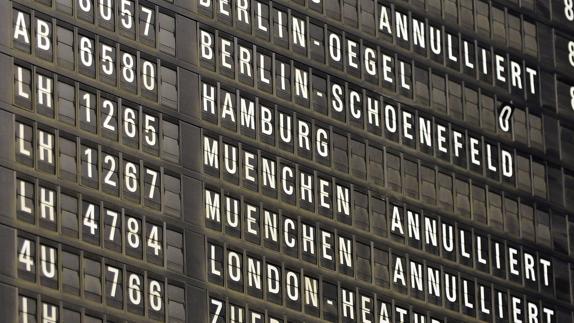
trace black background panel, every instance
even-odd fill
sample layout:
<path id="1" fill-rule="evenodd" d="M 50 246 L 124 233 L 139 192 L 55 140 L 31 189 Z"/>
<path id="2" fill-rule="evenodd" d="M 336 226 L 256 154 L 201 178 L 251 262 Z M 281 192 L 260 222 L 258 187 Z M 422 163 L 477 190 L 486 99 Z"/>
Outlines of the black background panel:
<path id="1" fill-rule="evenodd" d="M 174 323 L 419 322 L 572 322 L 574 318 L 574 76 L 574 1 L 426 0 L 15 0 L 0 2 L 0 261 L 1 322 L 90 323 L 170 322 Z"/>

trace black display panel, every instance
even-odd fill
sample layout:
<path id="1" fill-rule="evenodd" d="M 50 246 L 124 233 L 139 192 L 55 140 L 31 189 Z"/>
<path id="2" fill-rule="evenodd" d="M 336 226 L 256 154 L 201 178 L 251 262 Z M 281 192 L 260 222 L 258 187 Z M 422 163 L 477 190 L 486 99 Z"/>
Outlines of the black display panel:
<path id="1" fill-rule="evenodd" d="M 2 246 L 0 276 L 0 321 L 29 323 L 182 322 L 269 323 L 322 322 L 400 323 L 501 322 L 557 323 L 574 321 L 574 227 L 570 220 L 574 207 L 574 2 L 570 1 L 501 0 L 13 0 L 0 3 L 0 184 L 0 242 Z"/>

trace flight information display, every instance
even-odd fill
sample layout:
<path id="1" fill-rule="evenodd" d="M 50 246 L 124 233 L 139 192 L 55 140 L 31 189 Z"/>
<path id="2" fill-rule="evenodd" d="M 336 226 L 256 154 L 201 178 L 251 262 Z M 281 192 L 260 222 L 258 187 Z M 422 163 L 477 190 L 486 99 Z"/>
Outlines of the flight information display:
<path id="1" fill-rule="evenodd" d="M 561 323 L 574 321 L 574 0 L 8 0 L 0 2 L 0 245 L 0 321 L 19 323 L 449 323 L 458 322 Z"/>

